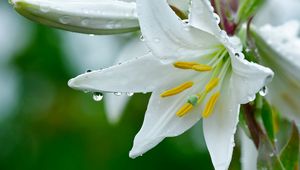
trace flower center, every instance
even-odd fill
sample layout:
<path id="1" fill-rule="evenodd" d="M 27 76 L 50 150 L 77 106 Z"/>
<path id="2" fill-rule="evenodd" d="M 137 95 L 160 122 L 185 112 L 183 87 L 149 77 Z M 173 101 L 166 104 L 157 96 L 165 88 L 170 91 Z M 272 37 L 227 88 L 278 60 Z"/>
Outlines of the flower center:
<path id="1" fill-rule="evenodd" d="M 207 81 L 206 85 L 199 89 L 202 89 L 198 93 L 188 96 L 187 101 L 175 114 L 179 117 L 183 117 L 189 112 L 196 106 L 204 102 L 205 98 L 209 96 L 209 98 L 206 102 L 206 104 L 202 113 L 202 118 L 208 118 L 212 113 L 217 102 L 217 101 L 221 94 L 220 89 L 221 91 L 221 86 L 228 70 L 229 70 L 230 66 L 230 58 L 228 53 L 224 47 L 213 53 L 206 56 L 200 57 L 207 57 L 210 59 L 206 64 L 195 61 L 178 61 L 172 64 L 174 67 L 180 69 L 197 71 L 198 72 L 212 72 L 206 75 L 199 80 L 185 82 L 173 88 L 167 90 L 159 95 L 163 98 L 176 95 L 192 87 L 198 83 L 203 81 Z"/>

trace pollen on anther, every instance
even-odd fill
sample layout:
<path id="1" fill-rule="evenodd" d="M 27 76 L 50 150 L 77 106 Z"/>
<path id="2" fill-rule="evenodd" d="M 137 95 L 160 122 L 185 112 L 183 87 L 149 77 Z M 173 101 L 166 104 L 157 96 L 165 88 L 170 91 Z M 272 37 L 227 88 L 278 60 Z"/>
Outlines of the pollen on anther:
<path id="1" fill-rule="evenodd" d="M 173 63 L 174 67 L 182 69 L 192 69 L 193 67 L 194 66 L 198 64 L 199 63 L 193 62 L 189 62 L 177 61 L 179 62 L 175 62 L 174 65 Z"/>
<path id="2" fill-rule="evenodd" d="M 211 115 L 217 101 L 220 95 L 220 92 L 216 92 L 218 93 L 213 94 L 207 103 L 203 112 L 202 115 L 203 118 L 207 118 Z"/>
<path id="3" fill-rule="evenodd" d="M 175 95 L 180 93 L 189 88 L 193 86 L 195 84 L 191 81 L 187 81 L 189 82 L 186 82 L 174 88 L 167 90 L 160 95 L 162 97 L 167 97 Z"/>
<path id="4" fill-rule="evenodd" d="M 206 92 L 209 92 L 217 86 L 219 82 L 219 78 L 217 77 L 215 78 L 214 78 L 207 84 L 205 88 Z"/>
<path id="5" fill-rule="evenodd" d="M 179 117 L 182 117 L 186 115 L 193 107 L 194 106 L 190 103 L 186 103 L 177 111 L 176 115 Z"/>
<path id="6" fill-rule="evenodd" d="M 193 70 L 201 72 L 207 71 L 211 71 L 212 69 L 212 67 L 208 65 L 198 64 L 196 66 L 195 64 L 192 68 Z"/>

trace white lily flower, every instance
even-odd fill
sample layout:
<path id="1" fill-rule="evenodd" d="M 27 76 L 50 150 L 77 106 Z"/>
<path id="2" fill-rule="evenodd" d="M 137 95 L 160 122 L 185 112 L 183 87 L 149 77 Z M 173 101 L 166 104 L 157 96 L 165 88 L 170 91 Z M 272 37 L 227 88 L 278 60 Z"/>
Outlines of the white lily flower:
<path id="1" fill-rule="evenodd" d="M 10 0 L 16 10 L 22 15 L 34 21 L 53 27 L 71 31 L 84 33 L 91 34 L 110 34 L 128 32 L 134 31 L 139 29 L 139 26 L 136 13 L 136 2 L 117 0 L 48 0 Z"/>
<path id="2" fill-rule="evenodd" d="M 143 92 L 152 92 L 152 94 L 141 130 L 136 135 L 130 157 L 134 158 L 141 155 L 155 146 L 166 137 L 178 136 L 193 126 L 202 116 L 205 139 L 214 165 L 216 169 L 227 169 L 231 160 L 234 143 L 234 136 L 238 119 L 240 104 L 247 103 L 255 98 L 255 94 L 267 83 L 272 79 L 273 72 L 269 69 L 254 63 L 247 62 L 241 52 L 241 47 L 237 38 L 230 38 L 219 27 L 211 6 L 207 0 L 192 0 L 191 11 L 188 22 L 180 20 L 169 6 L 165 0 L 137 0 L 137 7 L 141 30 L 147 44 L 151 51 L 149 54 L 106 69 L 83 74 L 69 81 L 69 86 L 76 89 L 103 92 Z"/>
<path id="3" fill-rule="evenodd" d="M 266 25 L 259 29 L 260 36 L 267 42 L 268 46 L 272 48 L 276 52 L 271 55 L 263 55 L 262 59 L 264 64 L 274 69 L 276 75 L 273 82 L 269 86 L 269 91 L 270 93 L 266 96 L 270 103 L 275 106 L 282 114 L 287 116 L 290 120 L 294 120 L 299 126 L 300 122 L 300 77 L 299 73 L 300 71 L 300 50 L 296 50 L 300 48 L 300 40 L 299 36 L 300 28 L 300 23 L 297 21 L 291 21 L 280 26 L 274 27 L 270 25 Z"/>

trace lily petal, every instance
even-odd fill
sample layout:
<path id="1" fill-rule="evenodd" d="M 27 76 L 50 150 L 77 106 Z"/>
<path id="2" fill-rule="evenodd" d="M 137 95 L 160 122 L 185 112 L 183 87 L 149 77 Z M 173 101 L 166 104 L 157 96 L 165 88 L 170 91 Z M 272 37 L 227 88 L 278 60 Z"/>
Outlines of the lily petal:
<path id="1" fill-rule="evenodd" d="M 91 72 L 83 74 L 69 81 L 69 86 L 75 89 L 91 91 L 118 92 L 151 92 L 163 85 L 170 85 L 169 81 L 170 82 L 177 82 L 178 84 L 184 81 L 181 77 L 190 77 L 196 73 L 192 71 L 188 71 L 180 69 L 175 68 L 172 63 L 166 63 L 151 55 L 152 54 L 147 54 L 147 55 L 127 61 L 121 64 L 113 66 L 109 68 L 101 70 Z"/>
<path id="2" fill-rule="evenodd" d="M 190 11 L 191 11 L 189 18 L 189 22 L 192 26 L 200 29 L 215 35 L 219 35 L 219 34 L 221 30 L 219 26 L 218 25 L 218 20 L 220 20 L 217 15 L 213 13 L 213 8 L 208 0 L 192 0 L 191 7 Z"/>
<path id="3" fill-rule="evenodd" d="M 171 9 L 168 4 L 165 0 L 137 0 L 137 7 L 140 24 L 141 29 L 146 43 L 149 47 L 154 55 L 160 57 L 167 57 L 190 56 L 196 56 L 200 53 L 201 54 L 205 51 L 215 48 L 221 43 L 213 36 L 209 33 L 190 26 L 182 21 Z"/>
<path id="4" fill-rule="evenodd" d="M 255 98 L 255 94 L 260 91 L 263 87 L 271 81 L 274 75 L 273 71 L 272 70 L 268 68 L 255 63 L 250 62 L 242 58 L 244 58 L 244 57 L 242 53 L 236 53 L 235 55 L 231 53 L 232 69 L 233 74 L 232 77 L 232 84 L 235 88 L 235 93 L 236 99 L 239 104 L 244 104 L 254 100 Z"/>
<path id="5" fill-rule="evenodd" d="M 133 2 L 127 2 L 115 0 L 86 0 L 82 1 L 78 0 L 70 0 L 66 1 L 56 0 L 11 0 L 10 2 L 13 4 L 15 9 L 22 15 L 34 21 L 53 27 L 70 31 L 91 34 L 109 34 L 129 32 L 134 31 L 139 29 L 139 26 L 136 13 L 136 4 Z"/>
<path id="6" fill-rule="evenodd" d="M 250 139 L 249 138 L 241 128 L 239 131 L 239 132 L 241 139 L 241 161 L 242 169 L 245 170 L 257 170 L 257 162 L 258 152 L 252 140 Z"/>
<path id="7" fill-rule="evenodd" d="M 227 82 L 224 82 L 224 86 L 221 94 L 219 99 L 216 104 L 213 112 L 211 117 L 207 118 L 203 120 L 203 128 L 205 140 L 214 166 L 216 170 L 223 170 L 228 169 L 232 156 L 233 149 L 234 145 L 234 135 L 236 130 L 236 126 L 238 122 L 238 115 L 240 107 L 239 103 L 234 96 L 236 95 L 236 93 L 233 86 L 229 85 L 229 78 L 227 78 Z"/>
<path id="8" fill-rule="evenodd" d="M 115 124 L 119 121 L 124 109 L 130 98 L 128 95 L 129 93 L 127 95 L 117 96 L 113 94 L 109 93 L 108 94 L 104 94 L 104 99 L 107 112 L 107 117 L 109 122 L 113 124 Z M 144 55 L 147 53 L 148 49 L 145 45 L 146 44 L 142 43 L 138 37 L 133 37 L 121 51 L 117 59 L 116 63 L 123 62 L 124 62 L 133 58 Z"/>
<path id="9" fill-rule="evenodd" d="M 192 88 L 194 89 L 187 90 L 175 96 L 163 99 L 159 95 L 164 91 L 155 91 L 151 96 L 145 116 L 143 125 L 141 129 L 136 136 L 134 140 L 134 144 L 132 149 L 129 155 L 132 158 L 134 158 L 141 155 L 157 145 L 159 143 L 166 137 L 170 137 L 177 136 L 183 133 L 190 128 L 201 118 L 200 111 L 200 106 L 197 106 L 186 115 L 184 117 L 180 117 L 176 116 L 176 111 L 187 101 L 186 96 L 193 94 L 197 88 Z"/>

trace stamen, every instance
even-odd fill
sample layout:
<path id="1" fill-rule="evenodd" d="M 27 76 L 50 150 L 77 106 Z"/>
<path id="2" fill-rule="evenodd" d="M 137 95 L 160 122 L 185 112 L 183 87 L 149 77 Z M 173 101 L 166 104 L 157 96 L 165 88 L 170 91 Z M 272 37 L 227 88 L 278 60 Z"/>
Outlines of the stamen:
<path id="1" fill-rule="evenodd" d="M 192 69 L 193 67 L 194 66 L 199 64 L 195 62 L 187 62 L 177 61 L 179 62 L 175 62 L 173 65 L 177 68 L 186 69 Z"/>
<path id="2" fill-rule="evenodd" d="M 202 72 L 205 71 L 211 71 L 212 69 L 212 67 L 208 65 L 200 64 L 196 64 L 198 65 L 194 65 L 192 68 L 193 70 Z"/>
<path id="3" fill-rule="evenodd" d="M 206 85 L 205 89 L 207 93 L 209 92 L 217 86 L 219 82 L 219 78 L 217 77 L 215 78 L 214 78 Z"/>
<path id="4" fill-rule="evenodd" d="M 187 82 L 186 82 L 174 88 L 168 90 L 164 92 L 159 96 L 163 97 L 166 97 L 175 95 L 182 92 L 187 89 L 193 86 L 195 84 L 191 81 Z"/>
<path id="5" fill-rule="evenodd" d="M 190 103 L 186 103 L 177 111 L 176 115 L 179 117 L 185 116 L 193 107 L 194 106 Z"/>
<path id="6" fill-rule="evenodd" d="M 219 96 L 220 96 L 220 92 L 218 92 L 213 95 L 211 97 L 206 105 L 206 106 L 203 113 L 202 112 L 202 117 L 205 118 L 207 118 L 211 115 L 215 105 Z"/>

